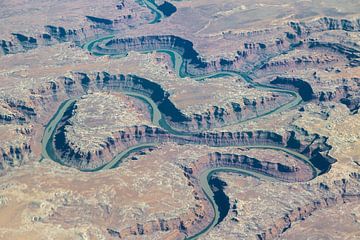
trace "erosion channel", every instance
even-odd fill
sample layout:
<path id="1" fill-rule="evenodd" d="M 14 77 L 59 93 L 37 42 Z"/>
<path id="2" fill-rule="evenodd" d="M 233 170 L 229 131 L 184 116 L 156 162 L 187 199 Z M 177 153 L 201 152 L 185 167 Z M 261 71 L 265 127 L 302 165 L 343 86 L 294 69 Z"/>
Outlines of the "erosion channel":
<path id="1" fill-rule="evenodd" d="M 168 123 L 168 118 L 164 116 L 164 111 L 159 108 L 159 104 L 150 97 L 145 95 L 140 92 L 122 88 L 115 89 L 131 97 L 134 97 L 146 103 L 151 114 L 152 123 L 167 134 L 167 141 L 171 141 L 183 144 L 205 144 L 214 147 L 237 146 L 252 148 L 270 149 L 287 153 L 298 160 L 303 162 L 311 169 L 312 173 L 311 179 L 325 172 L 326 170 L 317 168 L 312 161 L 313 156 L 304 153 L 288 146 L 282 146 L 274 144 L 250 144 L 235 142 L 226 142 L 219 144 L 213 144 L 202 140 L 201 137 L 207 134 L 206 132 L 191 132 L 181 129 L 176 129 Z M 265 91 L 278 92 L 289 94 L 292 98 L 292 100 L 274 109 L 263 114 L 245 121 L 253 120 L 277 112 L 286 110 L 294 107 L 300 104 L 302 100 L 298 92 L 271 86 L 264 85 L 253 82 L 250 73 L 243 73 L 232 71 L 222 71 L 200 75 L 196 75 L 190 74 L 184 71 L 185 66 L 183 56 L 180 52 L 173 49 L 155 49 L 154 51 L 165 53 L 170 56 L 174 69 L 179 77 L 190 77 L 198 81 L 203 81 L 210 77 L 215 78 L 221 76 L 227 75 L 239 77 L 250 84 L 255 88 Z M 209 180 L 212 175 L 218 172 L 234 172 L 274 181 L 284 181 L 276 176 L 259 171 L 246 169 L 242 169 L 238 167 L 223 166 L 206 169 L 200 175 L 199 180 L 203 191 L 213 208 L 214 214 L 214 218 L 208 226 L 193 236 L 188 236 L 187 239 L 196 239 L 209 231 L 218 223 L 220 216 L 219 207 L 214 198 L 214 194 L 209 184 Z M 67 165 L 56 152 L 54 148 L 54 136 L 58 125 L 65 115 L 72 111 L 74 105 L 77 99 L 73 98 L 62 103 L 53 117 L 46 126 L 42 141 L 42 153 L 43 159 L 50 159 L 63 165 Z M 120 166 L 122 161 L 132 152 L 136 152 L 144 148 L 155 146 L 161 142 L 156 141 L 141 143 L 130 147 L 120 153 L 110 161 L 104 165 L 91 169 L 79 169 L 82 171 L 99 171 Z M 82 46 L 95 55 L 126 55 L 126 52 L 105 53 L 97 51 L 97 45 L 103 41 L 110 41 L 114 36 L 106 36 L 88 43 Z"/>

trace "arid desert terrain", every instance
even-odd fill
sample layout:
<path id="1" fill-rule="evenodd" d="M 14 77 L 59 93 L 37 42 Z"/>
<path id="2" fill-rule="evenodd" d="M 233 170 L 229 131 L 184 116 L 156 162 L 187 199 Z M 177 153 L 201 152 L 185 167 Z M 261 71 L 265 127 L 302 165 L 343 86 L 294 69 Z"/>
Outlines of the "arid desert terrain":
<path id="1" fill-rule="evenodd" d="M 297 0 L 291 1 L 249 0 L 110 0 L 96 1 L 74 0 L 13 0 L 0 3 L 0 239 L 9 240 L 99 240 L 132 239 L 141 240 L 221 240 L 255 239 L 358 240 L 360 236 L 360 2 L 351 0 Z"/>

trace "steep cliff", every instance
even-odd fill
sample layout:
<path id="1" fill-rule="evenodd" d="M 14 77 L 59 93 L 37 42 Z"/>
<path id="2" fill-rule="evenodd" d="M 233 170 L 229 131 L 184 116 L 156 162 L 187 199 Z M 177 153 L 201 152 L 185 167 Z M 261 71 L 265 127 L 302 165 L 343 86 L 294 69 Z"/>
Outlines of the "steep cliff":
<path id="1" fill-rule="evenodd" d="M 101 72 L 90 74 L 75 72 L 71 78 L 68 77 L 61 80 L 66 82 L 66 88 L 69 92 L 73 88 L 78 88 L 79 83 L 85 92 L 90 88 L 100 90 L 123 91 L 127 91 L 139 93 L 150 98 L 155 102 L 163 116 L 167 120 L 167 124 L 177 129 L 189 131 L 195 131 L 211 129 L 215 127 L 220 127 L 228 124 L 232 124 L 250 119 L 269 112 L 273 109 L 287 103 L 291 99 L 283 95 L 274 94 L 270 97 L 263 97 L 255 99 L 251 99 L 243 98 L 243 102 L 238 103 L 234 102 L 224 107 L 213 106 L 206 111 L 200 114 L 185 115 L 170 99 L 170 95 L 158 84 L 149 80 L 133 75 L 112 75 L 106 72 Z"/>
<path id="2" fill-rule="evenodd" d="M 129 127 L 126 131 L 121 131 L 104 140 L 104 144 L 101 145 L 96 153 L 85 152 L 80 149 L 72 149 L 73 143 L 69 142 L 66 137 L 66 132 L 64 132 L 64 125 L 68 124 L 67 119 L 72 116 L 68 114 L 57 128 L 55 138 L 55 148 L 62 160 L 64 164 L 82 169 L 97 168 L 109 162 L 120 152 L 130 147 L 146 143 L 151 143 L 174 142 L 181 144 L 200 144 L 217 147 L 234 146 L 248 146 L 285 147 L 308 156 L 313 164 L 323 173 L 329 170 L 331 165 L 335 160 L 327 155 L 331 148 L 326 142 L 326 138 L 315 135 L 296 135 L 300 133 L 290 132 L 283 136 L 275 133 L 263 131 L 247 132 L 219 132 L 217 133 L 205 132 L 189 135 L 174 135 L 166 131 L 159 128 L 144 126 Z"/>
<path id="3" fill-rule="evenodd" d="M 176 236 L 180 239 L 187 237 L 193 236 L 209 225 L 212 221 L 214 217 L 214 211 L 210 203 L 201 188 L 200 176 L 205 170 L 214 169 L 220 167 L 229 167 L 255 171 L 280 179 L 287 182 L 300 181 L 307 181 L 313 177 L 311 168 L 305 164 L 300 164 L 300 168 L 296 168 L 279 163 L 273 163 L 249 157 L 245 155 L 230 154 L 218 152 L 214 152 L 199 158 L 195 161 L 181 166 L 188 181 L 188 185 L 193 187 L 193 195 L 197 202 L 196 207 L 190 209 L 188 213 L 174 219 L 165 220 L 161 219 L 144 223 L 139 223 L 133 226 L 127 228 L 107 229 L 110 235 L 121 239 L 125 239 L 131 236 L 145 235 L 160 231 L 174 231 L 178 233 Z"/>
<path id="4" fill-rule="evenodd" d="M 312 88 L 310 84 L 307 82 L 301 79 L 291 78 L 287 78 L 277 77 L 269 83 L 276 85 L 284 86 L 289 89 L 294 90 L 294 89 L 298 91 L 303 101 L 309 101 L 314 98 L 314 93 Z"/>
<path id="5" fill-rule="evenodd" d="M 277 239 L 281 234 L 290 229 L 294 223 L 305 220 L 309 217 L 316 211 L 327 208 L 335 207 L 336 205 L 343 204 L 350 202 L 356 202 L 360 201 L 360 194 L 358 190 L 359 184 L 359 180 L 353 177 L 352 177 L 334 181 L 330 184 L 321 183 L 316 186 L 311 186 L 317 189 L 323 193 L 324 197 L 318 199 L 314 199 L 313 201 L 301 206 L 296 209 L 292 209 L 288 214 L 286 214 L 267 229 L 264 229 L 264 232 L 260 233 L 256 236 L 257 239 L 262 240 Z"/>
<path id="6" fill-rule="evenodd" d="M 327 31 L 340 30 L 350 32 L 355 32 L 360 31 L 360 19 L 340 19 L 329 17 L 324 17 L 308 22 L 299 22 L 291 21 L 289 24 L 293 30 L 298 36 L 307 35 L 317 32 Z"/>
<path id="7" fill-rule="evenodd" d="M 349 61 L 349 65 L 352 67 L 356 67 L 360 66 L 360 51 L 355 48 L 351 47 L 345 45 L 340 43 L 326 42 L 322 42 L 314 40 L 313 40 L 309 42 L 308 41 L 308 46 L 310 49 L 313 48 L 327 48 L 339 53 L 345 56 Z"/>
<path id="8" fill-rule="evenodd" d="M 112 55 L 117 54 L 123 54 L 132 51 L 153 51 L 157 50 L 162 51 L 174 51 L 181 55 L 184 61 L 180 70 L 182 75 L 196 75 L 210 73 L 218 71 L 227 70 L 236 71 L 246 59 L 249 60 L 255 60 L 259 58 L 259 56 L 266 56 L 266 50 L 279 52 L 279 43 L 273 43 L 270 50 L 264 43 L 251 43 L 245 42 L 243 49 L 237 51 L 233 58 L 228 58 L 220 57 L 216 59 L 207 60 L 198 53 L 195 49 L 192 42 L 181 37 L 172 35 L 153 35 L 151 36 L 144 36 L 128 38 L 116 38 L 97 43 L 95 45 L 92 49 L 95 53 L 102 54 L 108 54 Z M 252 58 L 247 59 L 252 54 Z M 284 49 L 288 49 L 287 48 L 284 44 Z"/>

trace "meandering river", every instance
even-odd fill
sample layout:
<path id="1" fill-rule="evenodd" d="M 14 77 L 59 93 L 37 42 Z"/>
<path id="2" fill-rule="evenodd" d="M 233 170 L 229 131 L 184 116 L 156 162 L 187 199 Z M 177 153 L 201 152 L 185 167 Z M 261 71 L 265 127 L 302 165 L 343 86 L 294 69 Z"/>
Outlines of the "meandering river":
<path id="1" fill-rule="evenodd" d="M 200 76 L 192 76 L 184 75 L 181 70 L 183 67 L 184 61 L 182 57 L 177 51 L 170 49 L 157 49 L 158 52 L 169 54 L 174 69 L 179 77 L 190 77 L 194 80 L 198 81 L 202 81 L 209 77 L 232 76 L 240 77 L 250 84 L 254 87 L 261 90 L 289 94 L 292 98 L 292 100 L 270 111 L 245 121 L 253 120 L 271 114 L 289 109 L 294 107 L 301 103 L 302 99 L 296 91 L 286 90 L 271 86 L 264 85 L 254 82 L 248 73 L 243 73 L 231 71 L 222 71 Z M 188 237 L 187 239 L 196 239 L 205 234 L 215 226 L 219 219 L 220 214 L 219 209 L 214 199 L 214 194 L 209 185 L 209 179 L 214 173 L 221 172 L 235 172 L 273 181 L 278 181 L 280 180 L 257 172 L 237 168 L 225 167 L 220 167 L 209 169 L 201 173 L 200 179 L 201 187 L 212 206 L 215 214 L 214 218 L 210 224 L 200 232 L 193 236 Z M 53 117 L 46 126 L 42 141 L 42 157 L 46 159 L 51 159 L 62 164 L 54 149 L 53 139 L 56 128 L 67 110 L 72 107 L 77 99 L 69 99 L 61 104 Z M 153 124 L 166 130 L 173 135 L 188 135 L 193 133 L 172 128 L 166 121 L 156 103 L 149 97 L 136 92 L 123 91 L 123 93 L 141 100 L 146 103 L 149 107 Z M 120 153 L 108 163 L 95 169 L 83 169 L 83 171 L 98 171 L 118 167 L 121 163 L 130 153 L 138 151 L 141 149 L 156 146 L 156 143 L 148 143 L 131 147 Z M 320 173 L 313 165 L 306 156 L 286 148 L 271 146 L 257 146 L 245 146 L 249 148 L 255 148 L 270 149 L 284 152 L 305 163 L 312 168 L 314 178 Z M 113 34 L 88 42 L 82 46 L 94 55 L 104 55 L 93 50 L 94 46 L 99 42 L 113 38 Z M 144 1 L 151 9 L 153 3 L 150 1 Z M 158 19 L 158 12 L 154 20 Z M 121 57 L 125 53 L 119 53 Z"/>

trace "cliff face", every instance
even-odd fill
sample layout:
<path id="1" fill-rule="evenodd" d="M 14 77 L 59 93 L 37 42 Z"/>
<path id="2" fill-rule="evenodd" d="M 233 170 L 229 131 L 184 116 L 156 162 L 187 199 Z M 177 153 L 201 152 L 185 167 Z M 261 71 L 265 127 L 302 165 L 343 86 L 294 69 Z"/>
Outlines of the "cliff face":
<path id="1" fill-rule="evenodd" d="M 0 162 L 0 175 L 8 168 L 17 167 L 22 165 L 27 161 L 29 160 L 29 156 L 32 152 L 30 142 L 25 142 L 17 145 L 1 146 L 0 149 L 1 153 Z M 29 133 L 24 133 L 27 134 Z"/>
<path id="2" fill-rule="evenodd" d="M 353 114 L 357 114 L 360 107 L 360 100 L 359 89 L 358 84 L 359 80 L 354 78 L 355 79 L 351 79 L 351 82 L 347 81 L 348 80 L 343 79 L 343 83 L 342 86 L 340 86 L 336 87 L 334 91 L 321 91 L 317 92 L 314 94 L 314 98 L 318 100 L 320 102 L 332 101 L 341 103 L 347 106 L 347 107 L 351 112 Z"/>
<path id="3" fill-rule="evenodd" d="M 196 75 L 225 70 L 235 71 L 242 68 L 249 62 L 261 62 L 267 57 L 273 54 L 279 54 L 304 45 L 305 40 L 310 34 L 325 31 L 340 30 L 350 32 L 355 32 L 359 31 L 359 19 L 354 20 L 330 18 L 325 17 L 318 20 L 309 22 L 289 22 L 289 26 L 282 29 L 266 29 L 253 32 L 247 32 L 246 36 L 251 37 L 262 35 L 268 36 L 271 32 L 276 32 L 279 36 L 275 38 L 263 39 L 257 42 L 249 41 L 250 42 L 243 41 L 243 47 L 234 53 L 232 57 L 228 58 L 220 58 L 207 61 L 195 50 L 192 42 L 177 36 L 171 35 L 159 35 L 112 39 L 102 43 L 97 43 L 93 49 L 97 52 L 105 54 L 112 54 L 133 51 L 174 50 L 180 53 L 183 57 L 185 61 L 182 69 L 184 74 Z M 26 51 L 41 46 L 55 44 L 61 42 L 71 42 L 78 46 L 80 46 L 90 39 L 111 33 L 119 28 L 121 24 L 128 22 L 132 22 L 133 15 L 126 15 L 110 18 L 101 18 L 94 16 L 85 16 L 86 23 L 83 27 L 76 29 L 66 29 L 61 26 L 46 25 L 44 33 L 39 34 L 32 36 L 26 36 L 20 33 L 13 33 L 13 38 L 9 40 L 1 40 L 0 45 L 0 54 L 9 54 Z M 329 48 L 347 56 L 350 62 L 350 66 L 359 66 L 359 54 L 357 50 L 338 43 L 326 42 L 321 42 L 310 38 L 307 44 L 308 48 L 320 47 Z M 165 16 L 173 14 L 177 8 L 165 1 L 164 3 L 158 6 L 159 10 L 164 12 Z M 242 39 L 245 35 L 245 33 L 236 34 L 223 32 L 225 39 Z M 124 3 L 122 2 L 117 5 L 118 10 L 124 9 Z"/>
<path id="4" fill-rule="evenodd" d="M 323 86 L 321 79 L 316 76 L 316 72 L 310 78 L 305 80 L 299 78 L 293 77 L 288 77 L 278 76 L 274 78 L 264 80 L 264 84 L 271 84 L 286 89 L 297 91 L 301 97 L 304 102 L 313 101 L 320 102 L 337 102 L 346 105 L 353 114 L 357 113 L 360 106 L 359 84 L 360 80 L 356 77 L 350 78 L 332 79 L 328 80 L 333 82 L 333 86 L 330 87 L 328 91 L 323 89 L 319 90 L 314 90 L 318 86 Z M 266 72 L 267 70 L 262 69 Z"/>
<path id="5" fill-rule="evenodd" d="M 126 239 L 132 236 L 136 236 L 149 235 L 155 232 L 164 231 L 162 232 L 171 231 L 179 231 L 179 239 L 183 239 L 184 237 L 184 233 L 183 233 L 186 229 L 185 224 L 184 226 L 184 221 L 179 217 L 180 218 L 171 219 L 163 220 L 165 219 L 160 219 L 147 222 L 143 224 L 137 224 L 136 226 L 132 226 L 125 229 L 117 230 L 111 229 L 107 229 L 109 234 L 113 237 L 119 238 L 122 239 Z M 190 218 L 186 219 L 189 221 Z"/>
<path id="6" fill-rule="evenodd" d="M 177 36 L 171 35 L 156 35 L 152 36 L 144 36 L 133 38 L 120 38 L 112 39 L 100 44 L 96 45 L 95 50 L 100 53 L 107 54 L 118 54 L 125 53 L 131 51 L 143 51 L 166 50 L 173 50 L 181 54 L 184 59 L 187 63 L 192 65 L 196 68 L 204 68 L 208 65 L 200 57 L 198 52 L 196 52 L 191 41 L 182 38 Z"/>
<path id="7" fill-rule="evenodd" d="M 29 120 L 35 119 L 37 114 L 36 113 L 34 107 L 28 103 L 23 101 L 11 98 L 4 98 L 0 100 L 0 122 L 3 124 L 12 124 L 14 123 L 21 124 L 31 121 Z"/>
<path id="8" fill-rule="evenodd" d="M 316 211 L 327 208 L 330 208 L 340 204 L 351 202 L 360 202 L 359 183 L 359 179 L 356 179 L 355 174 L 349 178 L 345 178 L 340 180 L 335 181 L 330 184 L 321 183 L 316 186 L 312 186 L 323 192 L 324 197 L 317 199 L 315 199 L 311 202 L 292 210 L 281 218 L 277 220 L 274 224 L 270 226 L 261 233 L 260 233 L 255 237 L 259 240 L 263 240 L 276 239 L 283 233 L 292 227 L 293 224 L 297 222 L 306 220 L 310 216 Z"/>
<path id="9" fill-rule="evenodd" d="M 172 50 L 177 52 L 183 57 L 184 62 L 181 74 L 197 75 L 226 70 L 234 71 L 248 67 L 243 66 L 250 62 L 261 62 L 269 56 L 282 54 L 297 48 L 309 47 L 307 48 L 322 47 L 329 48 L 338 52 L 348 58 L 350 62 L 350 66 L 358 66 L 358 51 L 353 48 L 342 45 L 344 44 L 330 42 L 326 43 L 320 42 L 310 37 L 310 34 L 326 31 L 339 30 L 353 32 L 359 31 L 359 20 L 352 21 L 345 19 L 322 18 L 315 21 L 303 23 L 295 22 L 290 22 L 288 28 L 276 29 L 266 29 L 253 32 L 240 33 L 224 32 L 223 34 L 225 39 L 237 40 L 243 43 L 243 47 L 234 53 L 232 57 L 228 58 L 220 58 L 211 60 L 207 60 L 196 51 L 191 41 L 172 35 L 161 35 L 145 36 L 129 38 L 118 38 L 105 41 L 101 43 L 95 44 L 94 51 L 104 54 L 117 54 L 132 51 Z M 264 34 L 263 41 L 256 42 L 250 41 L 248 42 L 243 39 L 246 36 L 251 37 Z M 265 39 L 271 32 L 275 32 L 276 38 Z M 312 61 L 312 59 L 308 60 L 298 59 L 296 63 Z M 266 67 L 267 63 L 265 62 L 262 67 Z"/>
<path id="10" fill-rule="evenodd" d="M 5 94 L 2 91 L 0 98 L 0 118 L 2 123 L 0 131 L 8 137 L 0 144 L 0 164 L 4 170 L 25 164 L 31 159 L 40 159 L 39 150 L 41 137 L 43 133 L 43 128 L 50 119 L 49 113 L 53 112 L 58 107 L 59 103 L 66 99 L 79 93 L 78 91 L 66 92 L 64 83 L 58 78 L 58 82 L 54 81 L 45 82 L 25 90 L 21 89 L 21 93 L 20 98 L 15 92 L 16 96 L 11 92 Z M 40 138 L 36 142 L 35 137 Z"/>
<path id="11" fill-rule="evenodd" d="M 286 42 L 278 40 L 272 42 L 268 45 L 264 43 L 244 42 L 243 44 L 243 48 L 235 52 L 233 58 L 226 58 L 220 57 L 216 59 L 207 60 L 198 53 L 195 49 L 192 42 L 178 36 L 170 35 L 154 35 L 150 36 L 144 36 L 128 38 L 117 38 L 96 43 L 93 49 L 94 52 L 102 54 L 123 54 L 132 51 L 143 51 L 168 50 L 175 51 L 181 55 L 184 61 L 181 70 L 181 75 L 199 75 L 221 71 L 238 71 L 246 61 L 259 61 L 259 58 L 264 57 L 268 54 L 288 50 L 291 46 Z"/>
<path id="12" fill-rule="evenodd" d="M 57 42 L 66 42 L 70 41 L 79 42 L 85 35 L 86 34 L 85 29 L 81 29 L 77 30 L 73 29 L 66 29 L 60 26 L 57 26 L 47 25 L 44 27 L 46 32 L 41 37 L 45 42 L 46 43 L 50 44 L 52 43 L 53 44 Z"/>
<path id="13" fill-rule="evenodd" d="M 16 121 L 33 122 L 45 124 L 43 117 L 45 112 L 53 111 L 53 107 L 57 105 L 65 99 L 81 96 L 88 91 L 120 91 L 118 90 L 137 92 L 152 99 L 158 106 L 169 125 L 185 127 L 191 129 L 199 129 L 203 124 L 210 128 L 234 118 L 243 119 L 244 115 L 249 116 L 246 109 L 241 109 L 236 103 L 232 103 L 232 112 L 228 113 L 224 110 L 214 107 L 213 111 L 204 116 L 186 117 L 179 111 L 169 99 L 169 95 L 158 85 L 148 80 L 134 76 L 112 75 L 105 72 L 90 74 L 78 72 L 69 77 L 62 77 L 50 82 L 38 89 L 31 89 L 31 94 L 48 97 L 31 97 L 29 101 L 25 100 L 20 101 L 10 98 L 6 98 L 5 102 L 12 113 L 4 113 L 3 121 L 11 123 Z M 318 166 L 325 172 L 333 161 L 326 155 L 330 148 L 326 144 L 326 139 L 318 136 L 309 136 L 302 134 L 289 133 L 283 136 L 274 133 L 262 131 L 252 132 L 224 132 L 216 133 L 204 132 L 187 136 L 175 136 L 161 129 L 144 126 L 137 126 L 120 132 L 108 137 L 95 153 L 80 149 L 76 149 L 74 145 L 66 140 L 66 134 L 63 129 L 72 114 L 64 116 L 56 131 L 55 142 L 59 156 L 63 157 L 65 164 L 79 168 L 93 168 L 98 167 L 108 162 L 118 153 L 129 147 L 142 143 L 174 141 L 180 143 L 205 144 L 211 146 L 234 146 L 257 145 L 284 146 L 305 154 L 310 157 L 316 162 L 324 162 Z M 254 110 L 254 104 L 259 109 L 258 105 L 266 105 L 261 100 L 260 104 L 248 101 L 244 104 L 251 110 Z M 11 154 L 7 154 L 6 158 L 10 158 Z M 311 144 L 309 138 L 314 140 Z"/>
<path id="14" fill-rule="evenodd" d="M 312 33 L 319 32 L 327 31 L 340 30 L 348 32 L 355 32 L 360 31 L 360 19 L 351 20 L 345 19 L 339 19 L 328 17 L 323 17 L 317 20 L 305 23 L 303 22 L 295 22 L 293 21 L 289 23 L 290 26 L 296 34 L 296 35 L 300 36 L 304 35 L 308 35 Z"/>
<path id="15" fill-rule="evenodd" d="M 287 45 L 282 42 L 273 42 L 270 49 L 266 44 L 262 43 L 245 42 L 243 49 L 237 51 L 232 59 L 224 58 L 220 58 L 208 61 L 201 56 L 195 49 L 192 42 L 178 36 L 170 35 L 154 35 L 152 36 L 145 36 L 129 38 L 117 38 L 98 43 L 97 43 L 93 49 L 96 53 L 105 54 L 123 54 L 132 51 L 141 51 L 170 50 L 175 51 L 181 55 L 184 61 L 181 71 L 181 75 L 199 75 L 219 71 L 227 70 L 236 71 L 246 59 L 250 61 L 258 59 L 259 56 L 265 56 L 268 49 L 271 52 L 275 51 L 278 52 L 289 47 L 289 45 Z"/>
<path id="16" fill-rule="evenodd" d="M 60 77 L 55 81 L 51 81 L 40 89 L 31 89 L 32 94 L 46 95 L 46 98 L 33 98 L 28 102 L 24 102 L 7 99 L 9 108 L 20 112 L 24 121 L 43 121 L 42 117 L 37 119 L 37 114 L 49 111 L 55 105 L 67 98 L 79 97 L 89 91 L 128 91 L 139 93 L 152 99 L 157 105 L 168 125 L 188 129 L 206 129 L 226 123 L 234 119 L 241 120 L 251 117 L 255 113 L 259 113 L 262 109 L 267 110 L 271 109 L 274 99 L 259 99 L 259 103 L 244 99 L 244 108 L 235 103 L 231 104 L 232 109 L 228 110 L 215 107 L 205 114 L 200 116 L 195 115 L 190 118 L 181 113 L 169 99 L 169 94 L 165 91 L 159 85 L 148 80 L 131 75 L 113 75 L 103 72 L 88 74 L 77 72 L 68 77 Z M 68 141 L 64 129 L 71 115 L 71 113 L 63 118 L 56 131 L 55 140 L 55 145 L 60 156 L 64 164 L 80 168 L 96 168 L 108 162 L 118 153 L 131 146 L 143 143 L 159 143 L 169 141 L 182 143 L 205 144 L 211 146 L 233 146 L 256 145 L 285 146 L 305 154 L 310 157 L 316 162 L 321 162 L 325 164 L 318 167 L 325 172 L 333 161 L 326 155 L 329 149 L 326 145 L 326 139 L 318 136 L 306 136 L 298 135 L 299 139 L 295 137 L 295 133 L 288 133 L 285 137 L 274 133 L 261 131 L 253 132 L 226 132 L 216 133 L 204 132 L 187 136 L 175 136 L 161 129 L 144 126 L 137 126 L 120 132 L 108 137 L 96 152 L 89 152 L 85 150 L 76 148 L 74 144 Z M 296 80 L 296 86 L 301 88 L 303 83 Z M 306 138 L 311 138 L 317 140 L 310 144 Z M 5 115 L 4 119 L 13 120 Z M 319 157 L 325 154 L 325 158 Z"/>
<path id="17" fill-rule="evenodd" d="M 189 116 L 189 121 L 176 123 L 177 122 L 170 122 L 170 125 L 178 129 L 185 129 L 188 131 L 196 131 L 203 130 L 212 129 L 216 127 L 221 127 L 225 125 L 229 125 L 237 123 L 248 120 L 267 113 L 276 108 L 290 101 L 290 98 L 280 95 L 274 93 L 271 97 L 262 97 L 254 99 L 249 99 L 244 97 L 241 102 L 232 102 L 222 107 L 213 106 L 206 111 L 200 114 L 193 114 Z"/>
<path id="18" fill-rule="evenodd" d="M 279 179 L 286 182 L 297 182 L 308 181 L 313 178 L 313 173 L 311 168 L 307 165 L 301 162 L 299 167 L 284 165 L 287 163 L 274 163 L 249 157 L 245 155 L 231 154 L 223 153 L 219 152 L 211 153 L 205 158 L 200 159 L 185 169 L 188 174 L 199 175 L 203 171 L 207 169 L 215 168 L 220 167 L 230 167 L 254 171 L 260 173 Z"/>
<path id="19" fill-rule="evenodd" d="M 172 234 L 172 239 L 183 239 L 187 236 L 191 236 L 199 232 L 207 226 L 212 220 L 214 216 L 211 206 L 205 199 L 199 199 L 199 198 L 194 191 L 195 198 L 197 196 L 199 203 L 196 208 L 189 211 L 189 213 L 181 215 L 180 217 L 171 219 L 159 219 L 143 223 L 139 223 L 133 226 L 122 229 L 120 225 L 118 230 L 111 229 L 107 229 L 109 234 L 114 237 L 121 239 L 127 239 L 131 237 L 138 236 L 146 236 L 159 231 L 164 232 L 175 232 L 175 234 Z"/>
<path id="20" fill-rule="evenodd" d="M 65 26 L 48 24 L 44 26 L 44 31 L 41 31 L 28 34 L 13 32 L 11 39 L 0 39 L 0 55 L 10 54 L 14 54 L 27 51 L 39 47 L 52 45 L 64 42 L 70 42 L 76 46 L 80 46 L 90 40 L 122 29 L 139 25 L 144 24 L 144 16 L 150 15 L 152 13 L 148 13 L 148 9 L 140 7 L 137 2 L 129 1 L 118 1 L 113 7 L 118 11 L 113 11 L 108 18 L 103 18 L 95 16 L 85 15 L 81 15 L 83 16 L 78 25 L 70 28 Z"/>
<path id="21" fill-rule="evenodd" d="M 230 167 L 251 170 L 269 175 L 287 182 L 302 181 L 307 181 L 313 177 L 311 169 L 307 164 L 300 164 L 299 167 L 288 166 L 281 163 L 273 163 L 260 160 L 243 155 L 214 152 L 199 158 L 195 161 L 181 166 L 188 181 L 188 185 L 193 187 L 193 195 L 197 202 L 196 207 L 190 209 L 189 213 L 181 215 L 177 218 L 165 220 L 161 219 L 139 223 L 133 226 L 125 228 L 118 227 L 118 228 L 107 229 L 110 235 L 122 239 L 126 239 L 132 236 L 138 236 L 145 235 L 160 231 L 173 231 L 177 232 L 176 236 L 180 239 L 191 236 L 199 232 L 211 223 L 214 217 L 213 209 L 201 188 L 200 179 L 200 175 L 206 170 L 219 167 Z"/>
<path id="22" fill-rule="evenodd" d="M 177 8 L 172 4 L 169 2 L 165 1 L 160 5 L 158 6 L 158 10 L 159 10 L 167 17 L 169 17 L 174 14 L 177 10 Z"/>
<path id="23" fill-rule="evenodd" d="M 330 165 L 336 161 L 327 155 L 331 147 L 326 143 L 327 139 L 325 137 L 321 137 L 317 135 L 310 135 L 305 132 L 301 133 L 297 133 L 293 131 L 289 131 L 283 136 L 272 132 L 264 131 L 256 131 L 254 132 L 239 132 L 231 133 L 233 132 L 210 133 L 200 133 L 195 135 L 194 142 L 198 144 L 205 144 L 211 146 L 247 146 L 252 145 L 285 147 L 310 157 L 310 160 L 314 165 L 319 164 L 317 167 L 323 172 L 329 171 Z"/>
<path id="24" fill-rule="evenodd" d="M 86 16 L 86 19 L 95 25 L 92 25 L 97 28 L 102 28 L 111 30 L 114 23 L 114 21 L 109 19 L 95 17 L 93 16 Z"/>
<path id="25" fill-rule="evenodd" d="M 26 36 L 22 34 L 18 33 L 12 33 L 13 37 L 9 40 L 1 40 L 0 49 L 0 55 L 15 54 L 21 52 L 25 52 L 29 50 L 34 49 L 41 46 L 46 46 L 53 45 L 58 43 L 67 42 L 73 42 L 80 46 L 80 43 L 86 41 L 87 37 L 91 37 L 101 32 L 82 28 L 77 30 L 75 29 L 66 29 L 60 26 L 45 25 L 45 32 L 32 36 Z"/>
<path id="26" fill-rule="evenodd" d="M 83 91 L 88 91 L 89 89 L 119 91 L 130 91 L 139 93 L 152 99 L 157 105 L 163 116 L 167 121 L 169 125 L 177 129 L 181 129 L 189 131 L 194 131 L 205 130 L 230 124 L 242 121 L 264 114 L 281 105 L 287 103 L 290 99 L 282 95 L 274 94 L 270 97 L 258 98 L 255 100 L 244 98 L 242 103 L 232 103 L 225 107 L 220 107 L 214 106 L 207 111 L 201 114 L 195 114 L 188 116 L 182 113 L 169 98 L 171 96 L 158 84 L 137 76 L 131 75 L 126 76 L 122 75 L 112 75 L 105 72 L 101 72 L 93 74 L 87 74 L 78 72 L 73 74 L 72 78 L 62 78 L 66 86 L 67 92 L 78 91 L 80 84 Z"/>
<path id="27" fill-rule="evenodd" d="M 84 26 L 77 29 L 67 29 L 61 26 L 47 25 L 44 26 L 44 32 L 30 36 L 25 35 L 20 33 L 12 33 L 12 38 L 8 40 L 0 40 L 0 56 L 8 54 L 15 54 L 21 52 L 25 52 L 29 50 L 34 49 L 41 46 L 47 46 L 65 42 L 70 42 L 76 45 L 76 46 L 80 46 L 96 36 L 109 34 L 113 30 L 114 24 L 112 20 L 93 17 L 91 16 L 86 16 L 86 20 L 89 22 Z"/>
<path id="28" fill-rule="evenodd" d="M 313 40 L 308 43 L 308 47 L 311 49 L 312 48 L 325 48 L 330 49 L 343 55 L 349 60 L 349 66 L 353 67 L 357 67 L 360 66 L 360 51 L 354 48 L 338 43 L 328 42 L 324 42 Z"/>
<path id="29" fill-rule="evenodd" d="M 310 84 L 305 81 L 301 79 L 293 78 L 286 78 L 278 77 L 273 80 L 269 83 L 276 85 L 285 86 L 285 88 L 289 88 L 289 89 L 298 91 L 303 101 L 309 101 L 313 99 L 314 95 L 314 93 Z"/>
<path id="30" fill-rule="evenodd" d="M 297 69 L 298 68 L 302 68 L 310 66 L 317 66 L 317 67 L 325 65 L 339 62 L 339 59 L 333 56 L 323 55 L 319 56 L 315 56 L 302 55 L 298 56 L 294 56 L 293 58 L 289 59 L 274 60 L 262 65 L 260 69 L 265 72 L 278 71 L 286 71 L 291 68 Z"/>
<path id="31" fill-rule="evenodd" d="M 173 135 L 159 128 L 154 127 L 142 126 L 129 127 L 126 131 L 121 131 L 106 139 L 103 144 L 96 153 L 85 152 L 79 149 L 72 149 L 72 143 L 67 141 L 64 127 L 68 118 L 65 117 L 56 130 L 55 147 L 62 159 L 65 159 L 63 163 L 67 165 L 79 168 L 96 168 L 101 166 L 108 162 L 120 152 L 130 147 L 146 143 L 151 143 L 174 142 L 181 144 L 200 144 L 217 147 L 234 146 L 266 146 L 285 147 L 308 156 L 316 167 L 325 173 L 329 169 L 334 160 L 330 157 L 327 154 L 331 147 L 326 144 L 326 139 L 317 135 L 309 136 L 296 136 L 296 132 L 289 132 L 283 136 L 275 133 L 263 131 L 247 132 L 222 132 L 216 133 L 204 132 L 186 136 Z"/>
<path id="32" fill-rule="evenodd" d="M 36 157 L 37 160 L 39 156 L 34 156 L 32 151 L 36 148 L 36 144 L 32 139 L 38 130 L 38 126 L 36 123 L 43 115 L 43 106 L 45 98 L 21 96 L 21 97 L 15 96 L 10 93 L 6 94 L 2 91 L 0 95 L 0 130 L 2 137 L 0 140 L 0 174 L 14 167 L 18 167 L 27 163 L 30 159 Z M 33 92 L 34 96 L 38 93 Z"/>

